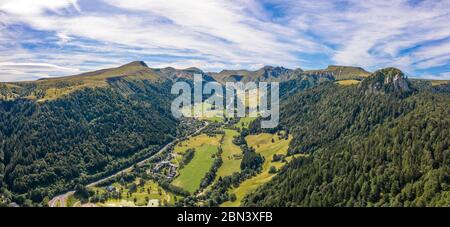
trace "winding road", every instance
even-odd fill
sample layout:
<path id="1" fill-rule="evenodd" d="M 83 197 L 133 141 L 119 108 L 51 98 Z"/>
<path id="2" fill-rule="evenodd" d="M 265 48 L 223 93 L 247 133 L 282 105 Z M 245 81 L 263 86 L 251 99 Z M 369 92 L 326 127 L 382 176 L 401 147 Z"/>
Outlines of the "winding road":
<path id="1" fill-rule="evenodd" d="M 85 186 L 88 187 L 93 187 L 108 180 L 124 173 L 128 173 L 132 171 L 133 170 L 135 165 L 140 166 L 141 166 L 146 162 L 151 159 L 155 156 L 164 152 L 171 146 L 175 144 L 180 141 L 178 138 L 173 141 L 169 143 L 166 145 L 153 155 L 139 162 L 134 164 L 129 167 L 124 169 L 109 176 L 96 181 Z M 56 196 L 50 200 L 48 204 L 50 208 L 51 207 L 61 207 L 65 207 L 66 205 L 67 198 L 75 193 L 75 191 L 70 191 L 63 194 Z M 205 129 L 209 124 L 207 121 L 204 126 L 199 129 L 188 136 L 187 138 L 189 138 Z"/>

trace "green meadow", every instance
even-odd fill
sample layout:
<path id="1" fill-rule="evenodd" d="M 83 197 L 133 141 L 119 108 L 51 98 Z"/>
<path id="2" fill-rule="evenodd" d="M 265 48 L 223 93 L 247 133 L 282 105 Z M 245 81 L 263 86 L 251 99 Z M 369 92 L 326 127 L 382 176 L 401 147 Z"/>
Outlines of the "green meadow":
<path id="1" fill-rule="evenodd" d="M 248 179 L 243 182 L 236 188 L 231 189 L 230 192 L 236 195 L 237 199 L 233 202 L 226 202 L 221 206 L 228 207 L 235 207 L 240 206 L 242 199 L 247 195 L 272 179 L 276 174 L 270 174 L 269 171 L 270 167 L 273 166 L 279 169 L 286 164 L 282 162 L 272 162 L 273 156 L 275 154 L 287 154 L 288 147 L 292 137 L 287 140 L 283 139 L 279 139 L 276 134 L 270 134 L 264 133 L 257 135 L 251 135 L 246 137 L 247 142 L 249 146 L 255 148 L 256 152 L 260 154 L 264 157 L 265 161 L 262 167 L 262 172 L 254 177 Z"/>
<path id="2" fill-rule="evenodd" d="M 193 158 L 183 169 L 179 170 L 179 174 L 176 178 L 172 183 L 174 185 L 182 188 L 191 193 L 194 193 L 200 186 L 202 180 L 206 174 L 212 166 L 216 155 L 218 151 L 218 147 L 210 144 L 204 144 L 195 148 L 195 153 Z"/>
<path id="3" fill-rule="evenodd" d="M 225 133 L 222 145 L 222 149 L 223 151 L 221 156 L 223 162 L 222 166 L 218 169 L 216 180 L 220 177 L 230 176 L 231 175 L 236 172 L 240 172 L 240 165 L 242 157 L 242 152 L 239 146 L 235 145 L 233 142 L 233 138 L 239 134 L 236 130 L 226 129 L 225 128 Z"/>

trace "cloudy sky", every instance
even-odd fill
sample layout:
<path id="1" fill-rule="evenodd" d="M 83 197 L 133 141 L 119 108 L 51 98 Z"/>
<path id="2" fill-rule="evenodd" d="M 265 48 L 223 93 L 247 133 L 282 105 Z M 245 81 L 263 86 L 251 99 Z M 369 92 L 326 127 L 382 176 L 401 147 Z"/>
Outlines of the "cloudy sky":
<path id="1" fill-rule="evenodd" d="M 385 0 L 314 0 L 148 0 L 0 0 L 0 81 L 12 81 L 31 80 L 44 77 L 71 75 L 91 70 L 120 65 L 135 60 L 143 60 L 151 67 L 171 66 L 181 68 L 195 66 L 207 71 L 219 71 L 223 69 L 256 69 L 265 65 L 269 65 L 308 69 L 323 68 L 330 64 L 360 66 L 370 70 L 391 66 L 399 67 L 413 77 L 440 79 L 450 79 L 450 0 Z"/>

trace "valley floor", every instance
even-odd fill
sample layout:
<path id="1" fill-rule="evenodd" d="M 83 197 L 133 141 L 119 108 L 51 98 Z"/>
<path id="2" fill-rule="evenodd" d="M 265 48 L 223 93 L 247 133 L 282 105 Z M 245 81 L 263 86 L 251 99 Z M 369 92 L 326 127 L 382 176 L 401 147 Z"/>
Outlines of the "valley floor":
<path id="1" fill-rule="evenodd" d="M 271 134 L 263 133 L 265 134 L 253 135 L 247 136 L 246 139 L 249 146 L 255 148 L 256 152 L 260 154 L 264 157 L 264 162 L 261 173 L 243 182 L 237 187 L 230 190 L 231 193 L 235 194 L 237 199 L 232 202 L 226 202 L 221 206 L 226 207 L 233 207 L 240 206 L 243 198 L 250 193 L 258 188 L 258 187 L 271 180 L 275 175 L 274 173 L 269 173 L 270 168 L 274 167 L 278 170 L 286 164 L 282 162 L 273 162 L 272 160 L 274 155 L 286 155 L 288 149 L 289 143 L 292 138 L 292 136 L 287 139 L 280 138 L 275 134 Z"/>
<path id="2" fill-rule="evenodd" d="M 194 196 L 202 196 L 223 178 L 241 172 L 241 162 L 243 155 L 241 148 L 233 143 L 234 138 L 239 136 L 241 130 L 248 127 L 253 118 L 243 118 L 233 125 L 225 127 L 225 123 L 212 118 L 211 122 L 219 123 L 218 129 L 224 133 L 211 135 L 204 132 L 188 138 L 182 141 L 175 141 L 173 148 L 168 156 L 168 161 L 159 163 L 169 163 L 171 164 L 156 171 L 154 165 L 146 166 L 146 161 L 139 163 L 145 168 L 140 172 L 145 171 L 150 174 L 165 176 L 172 170 L 171 166 L 176 168 L 175 176 L 169 178 L 172 186 L 183 190 Z M 130 181 L 122 180 L 134 170 L 134 166 L 126 170 L 89 185 L 89 189 L 93 194 L 88 201 L 82 203 L 72 191 L 63 195 L 56 197 L 50 201 L 49 205 L 53 207 L 64 206 L 104 206 L 111 207 L 158 206 L 173 206 L 183 197 L 167 190 L 156 181 L 137 177 Z M 272 179 L 283 166 L 295 157 L 287 157 L 287 152 L 292 136 L 286 137 L 282 134 L 271 134 L 265 133 L 257 135 L 249 135 L 245 139 L 249 147 L 254 148 L 264 159 L 261 170 L 256 175 L 245 180 L 236 187 L 229 188 L 228 193 L 234 195 L 236 199 L 222 203 L 221 207 L 233 207 L 240 206 L 244 197 Z M 221 158 L 222 163 L 216 170 L 213 181 L 205 188 L 201 189 L 202 180 L 210 172 L 217 158 Z M 194 154 L 191 160 L 183 165 L 183 159 L 188 150 L 193 150 Z M 122 181 L 114 181 L 108 185 L 102 185 L 106 181 L 121 175 Z M 273 161 L 274 155 L 281 155 L 284 159 L 277 161 Z M 200 200 L 197 205 L 205 205 Z"/>

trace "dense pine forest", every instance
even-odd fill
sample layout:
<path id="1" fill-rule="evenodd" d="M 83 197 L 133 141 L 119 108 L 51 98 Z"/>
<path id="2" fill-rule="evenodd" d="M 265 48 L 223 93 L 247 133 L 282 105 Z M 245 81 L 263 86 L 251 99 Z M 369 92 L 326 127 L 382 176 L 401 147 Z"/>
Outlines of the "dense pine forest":
<path id="1" fill-rule="evenodd" d="M 0 167 L 2 195 L 10 201 L 15 201 L 20 204 L 29 205 L 40 202 L 66 190 L 73 188 L 78 184 L 84 184 L 133 164 L 137 161 L 152 154 L 176 137 L 176 129 L 177 123 L 170 111 L 170 87 L 163 83 L 155 84 L 145 80 L 124 80 L 119 78 L 109 82 L 109 86 L 102 88 L 84 88 L 60 99 L 44 102 L 37 102 L 26 99 L 19 99 L 0 102 L 0 162 Z"/>
<path id="2" fill-rule="evenodd" d="M 450 206 L 450 96 L 447 85 L 432 88 L 430 83 L 412 83 L 397 69 L 385 69 L 377 72 L 357 86 L 344 87 L 331 83 L 313 89 L 289 98 L 283 105 L 281 121 L 284 128 L 290 130 L 294 137 L 290 147 L 290 153 L 310 154 L 310 156 L 297 159 L 288 165 L 270 182 L 245 199 L 245 206 L 434 206 Z"/>

